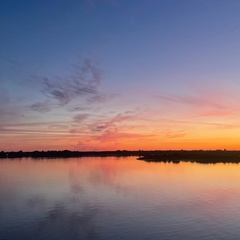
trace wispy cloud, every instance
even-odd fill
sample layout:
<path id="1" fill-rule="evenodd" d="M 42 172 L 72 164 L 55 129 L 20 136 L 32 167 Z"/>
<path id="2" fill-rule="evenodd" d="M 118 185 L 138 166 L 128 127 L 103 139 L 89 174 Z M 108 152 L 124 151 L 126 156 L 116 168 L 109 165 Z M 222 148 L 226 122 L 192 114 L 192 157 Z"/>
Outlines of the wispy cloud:
<path id="1" fill-rule="evenodd" d="M 239 128 L 239 125 L 224 123 L 210 122 L 194 121 L 189 121 L 179 120 L 175 120 L 165 119 L 165 121 L 170 122 L 180 123 L 187 124 L 201 125 L 205 125 L 218 128 L 224 129 Z"/>
<path id="2" fill-rule="evenodd" d="M 84 150 L 97 150 L 99 146 L 103 149 L 115 149 L 119 147 L 118 143 L 127 139 L 137 140 L 141 138 L 148 138 L 154 136 L 151 134 L 134 132 L 133 127 L 139 116 L 139 109 L 137 109 L 133 111 L 126 111 L 112 116 L 111 112 L 110 116 L 99 114 L 101 115 L 96 114 L 84 113 L 78 114 L 73 117 L 73 124 L 71 124 L 72 128 L 69 130 L 70 134 L 79 138 L 79 143 L 74 147 Z"/>
<path id="3" fill-rule="evenodd" d="M 198 113 L 195 115 L 193 116 L 196 117 L 200 118 L 205 117 L 222 117 L 235 116 L 240 114 L 240 109 L 236 108 L 230 109 L 230 108 L 228 109 L 222 109 L 208 110 Z"/>
<path id="4" fill-rule="evenodd" d="M 0 133 L 6 135 L 4 136 L 11 134 L 20 135 L 24 138 L 24 134 L 30 134 L 32 133 L 48 135 L 60 134 L 67 134 L 69 131 L 69 126 L 65 123 L 59 122 L 26 122 L 24 123 L 4 123 L 0 124 Z"/>
<path id="5" fill-rule="evenodd" d="M 133 141 L 137 141 L 140 139 L 147 139 L 155 137 L 155 134 L 144 133 L 134 132 L 132 127 L 138 119 L 139 115 L 139 110 L 133 111 L 126 111 L 122 113 L 117 114 L 112 117 L 107 117 L 104 119 L 99 119 L 92 117 L 93 120 L 91 124 L 86 124 L 78 129 L 72 129 L 71 133 L 80 134 L 84 132 L 86 134 L 84 142 L 80 141 L 79 147 L 86 149 L 90 149 L 92 145 L 93 146 L 102 146 L 102 148 L 119 148 L 118 144 L 123 141 L 128 139 L 128 140 L 132 139 Z M 85 115 L 81 115 L 80 120 L 85 118 Z"/>
<path id="6" fill-rule="evenodd" d="M 70 112 L 74 112 L 85 111 L 91 109 L 89 107 L 85 107 L 81 106 L 82 107 L 69 107 L 67 110 Z"/>
<path id="7" fill-rule="evenodd" d="M 74 121 L 79 123 L 87 119 L 90 115 L 86 113 L 87 114 L 78 114 L 74 116 Z"/>
<path id="8" fill-rule="evenodd" d="M 87 98 L 87 102 L 91 104 L 94 103 L 103 103 L 109 100 L 114 97 L 114 94 L 108 95 L 104 94 L 100 93 L 102 94 L 97 94 L 90 96 Z"/>
<path id="9" fill-rule="evenodd" d="M 164 133 L 166 138 L 181 138 L 185 136 L 186 136 L 186 132 L 182 130 L 174 130 L 176 131 L 170 130 L 166 130 Z"/>
<path id="10" fill-rule="evenodd" d="M 68 125 L 58 124 L 53 124 L 55 125 L 51 125 L 47 128 L 52 129 L 61 129 L 59 130 L 63 129 L 61 130 L 67 129 L 70 127 Z"/>
<path id="11" fill-rule="evenodd" d="M 87 96 L 88 97 L 101 96 L 101 94 L 97 89 L 101 80 L 101 76 L 100 71 L 97 67 L 95 67 L 92 61 L 86 58 L 81 65 L 75 67 L 75 72 L 72 76 L 65 78 L 57 78 L 57 81 L 51 81 L 48 79 L 44 79 L 44 84 L 43 93 L 48 97 L 56 99 L 60 105 L 65 105 L 75 98 L 79 97 L 83 97 Z"/>
<path id="12" fill-rule="evenodd" d="M 49 112 L 51 110 L 52 104 L 49 100 L 47 100 L 43 102 L 38 102 L 33 104 L 30 106 L 32 110 L 37 111 L 43 113 Z"/>
<path id="13" fill-rule="evenodd" d="M 89 129 L 93 132 L 101 132 L 110 130 L 110 129 L 115 131 L 115 129 L 119 128 L 120 125 L 123 125 L 132 121 L 137 120 L 139 112 L 126 112 L 124 113 L 120 113 L 115 116 L 111 118 L 107 118 L 99 121 L 100 120 L 97 120 L 91 124 L 89 125 Z"/>
<path id="14" fill-rule="evenodd" d="M 161 94 L 157 95 L 157 98 L 162 101 L 172 102 L 178 104 L 187 104 L 195 106 L 210 106 L 216 108 L 223 108 L 225 107 L 216 100 L 218 99 L 215 99 L 215 100 L 205 96 L 197 96 L 199 95 L 191 96 L 190 94 L 186 96 L 182 95 L 178 95 L 168 94 L 164 95 Z"/>
<path id="15" fill-rule="evenodd" d="M 239 97 L 238 93 L 236 93 L 236 90 L 231 87 L 227 86 L 225 87 L 216 85 L 214 86 L 200 86 L 192 88 L 187 88 L 181 93 L 176 94 L 174 93 L 153 93 L 154 97 L 160 105 L 163 110 L 166 111 L 166 115 L 173 116 L 179 119 L 199 119 L 199 121 L 203 121 L 204 118 L 207 121 L 220 122 L 224 121 L 224 125 L 226 121 L 231 122 L 235 121 L 237 117 L 240 116 Z"/>
<path id="16" fill-rule="evenodd" d="M 116 128 L 114 131 L 108 130 L 104 132 L 101 136 L 96 136 L 96 139 L 100 142 L 105 142 L 103 143 L 112 142 L 116 142 L 116 144 L 119 140 L 130 139 L 147 139 L 149 137 L 153 137 L 156 135 L 152 134 L 148 134 L 132 133 L 118 132 L 118 131 Z"/>
<path id="17" fill-rule="evenodd" d="M 54 105 L 52 101 L 54 101 L 55 105 L 61 106 L 63 107 L 67 105 L 75 99 L 80 98 L 85 105 L 87 101 L 89 103 L 103 102 L 108 99 L 107 95 L 99 91 L 99 85 L 102 79 L 102 75 L 100 70 L 96 67 L 93 61 L 89 59 L 85 59 L 79 65 L 75 65 L 73 74 L 65 77 L 57 77 L 54 79 L 45 78 L 42 80 L 43 86 L 41 91 L 48 99 L 42 102 L 38 102 L 31 105 L 31 109 L 36 111 L 43 112 L 50 111 Z"/>

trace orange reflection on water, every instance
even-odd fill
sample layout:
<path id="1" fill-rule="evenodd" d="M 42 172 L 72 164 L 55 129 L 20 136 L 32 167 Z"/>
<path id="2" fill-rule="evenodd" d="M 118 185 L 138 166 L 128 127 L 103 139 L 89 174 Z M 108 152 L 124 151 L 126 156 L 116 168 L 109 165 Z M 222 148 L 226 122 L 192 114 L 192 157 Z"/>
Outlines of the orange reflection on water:
<path id="1" fill-rule="evenodd" d="M 205 233 L 209 236 L 211 231 L 225 233 L 220 229 L 230 229 L 227 224 L 233 226 L 237 225 L 240 215 L 240 164 L 202 164 L 183 162 L 178 164 L 170 163 L 151 163 L 138 160 L 134 157 L 121 158 L 111 157 L 101 158 L 95 157 L 86 157 L 82 158 L 30 160 L 32 159 L 12 160 L 0 160 L 0 207 L 2 218 L 7 219 L 11 222 L 21 222 L 24 227 L 26 221 L 40 219 L 36 222 L 47 222 L 50 227 L 56 223 L 62 226 L 77 216 L 81 219 L 85 216 L 89 216 L 89 230 L 96 225 L 101 229 L 109 230 L 109 224 L 113 229 L 113 233 L 117 229 L 121 232 L 124 225 L 128 231 L 135 229 L 133 235 L 143 228 L 150 229 L 157 231 L 161 228 L 166 231 L 183 229 L 184 234 L 187 226 L 191 226 L 188 231 L 195 230 L 200 234 Z M 79 229 L 78 222 L 75 229 Z"/>
<path id="2" fill-rule="evenodd" d="M 240 200 L 240 165 L 236 164 L 202 164 L 183 162 L 178 164 L 170 163 L 149 163 L 135 159 L 137 157 L 119 158 L 114 157 L 100 158 L 95 158 L 79 158 L 63 159 L 41 160 L 30 160 L 30 159 L 3 161 L 0 162 L 1 190 L 5 189 L 5 193 L 11 193 L 15 195 L 23 194 L 30 195 L 39 195 L 48 194 L 54 197 L 58 197 L 67 192 L 74 195 L 79 194 L 88 198 L 105 197 L 116 196 L 124 201 L 132 201 L 139 205 L 139 201 L 143 203 L 156 205 L 175 203 L 184 204 L 190 201 L 197 207 L 208 208 L 209 204 L 219 208 L 224 204 L 236 204 L 237 200 Z"/>

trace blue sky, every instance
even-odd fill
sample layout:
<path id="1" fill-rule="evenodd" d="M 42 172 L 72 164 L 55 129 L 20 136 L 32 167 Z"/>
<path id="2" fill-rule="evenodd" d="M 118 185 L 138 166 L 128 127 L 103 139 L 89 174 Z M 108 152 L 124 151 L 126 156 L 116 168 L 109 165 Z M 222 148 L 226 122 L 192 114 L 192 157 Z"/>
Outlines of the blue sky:
<path id="1" fill-rule="evenodd" d="M 34 149 L 75 149 L 80 150 L 125 148 L 130 149 L 143 148 L 147 149 L 158 148 L 224 148 L 223 138 L 229 139 L 228 148 L 240 148 L 235 142 L 237 138 L 239 113 L 238 103 L 239 81 L 240 38 L 239 19 L 240 1 L 230 0 L 192 1 L 188 0 L 142 1 L 98 0 L 20 1 L 14 0 L 2 2 L 0 10 L 0 27 L 1 31 L 0 44 L 0 112 L 1 116 L 0 127 L 3 136 L 0 142 L 3 150 Z M 139 139 L 145 139 L 148 144 L 138 143 Z M 26 139 L 25 143 L 18 144 L 21 139 Z M 205 126 L 222 126 L 217 129 Z M 81 78 L 85 79 L 84 85 Z"/>

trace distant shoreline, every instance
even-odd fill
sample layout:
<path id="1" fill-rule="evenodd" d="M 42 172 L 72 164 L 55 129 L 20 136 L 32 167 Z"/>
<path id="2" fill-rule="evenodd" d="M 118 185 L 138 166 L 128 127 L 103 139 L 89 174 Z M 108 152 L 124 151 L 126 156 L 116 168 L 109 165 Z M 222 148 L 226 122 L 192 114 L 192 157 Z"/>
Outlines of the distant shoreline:
<path id="1" fill-rule="evenodd" d="M 240 151 L 180 151 L 182 152 L 176 151 L 172 151 L 170 152 L 161 153 L 153 154 L 147 154 L 138 158 L 138 160 L 143 160 L 147 162 L 170 162 L 174 163 L 185 162 L 193 162 L 205 164 L 224 163 L 240 163 Z"/>
<path id="2" fill-rule="evenodd" d="M 74 151 L 65 150 L 61 151 L 39 151 L 25 152 L 21 151 L 15 152 L 0 152 L 0 158 L 61 158 L 82 157 L 99 157 L 116 156 L 120 156 L 118 157 L 125 156 L 142 156 L 141 151 L 127 151 L 123 150 L 111 151 Z"/>
<path id="3" fill-rule="evenodd" d="M 140 150 L 138 151 L 116 150 L 118 151 L 85 151 L 87 152 L 63 150 L 65 151 L 39 151 L 25 152 L 21 151 L 15 152 L 0 152 L 0 159 L 27 158 L 35 158 L 33 159 L 46 158 L 50 159 L 53 158 L 70 158 L 74 157 L 78 158 L 85 157 L 108 157 L 112 156 L 119 157 L 123 157 L 136 156 L 138 160 L 143 160 L 149 162 L 169 162 L 178 163 L 181 161 L 193 162 L 204 163 L 240 163 L 240 151 L 213 150 L 167 150 L 169 151 L 164 150 L 144 151 Z"/>

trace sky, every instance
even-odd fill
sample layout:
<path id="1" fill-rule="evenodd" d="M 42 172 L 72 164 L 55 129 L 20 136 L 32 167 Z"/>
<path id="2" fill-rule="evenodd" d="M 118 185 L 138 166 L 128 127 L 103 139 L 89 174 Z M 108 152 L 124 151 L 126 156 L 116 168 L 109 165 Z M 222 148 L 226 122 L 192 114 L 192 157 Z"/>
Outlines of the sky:
<path id="1" fill-rule="evenodd" d="M 24 0 L 10 0 L 1 2 L 0 14 L 0 151 L 69 150 L 87 151 L 118 150 L 221 149 L 240 150 L 240 46 L 240 1 L 236 0 L 112 0 Z"/>

